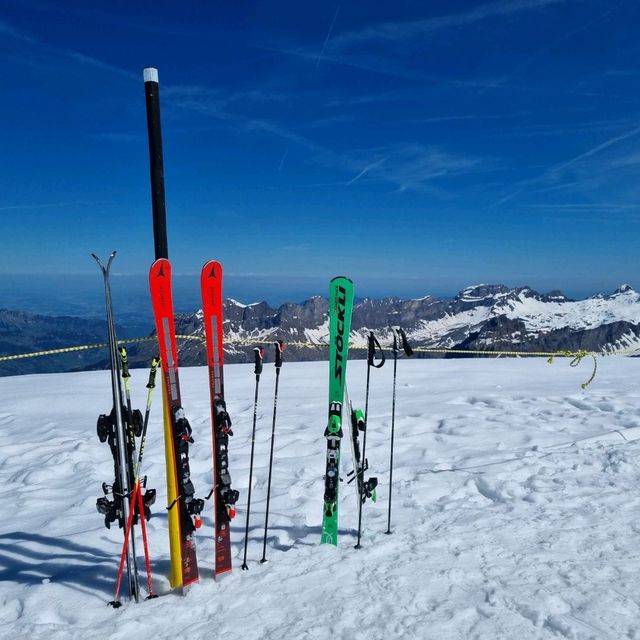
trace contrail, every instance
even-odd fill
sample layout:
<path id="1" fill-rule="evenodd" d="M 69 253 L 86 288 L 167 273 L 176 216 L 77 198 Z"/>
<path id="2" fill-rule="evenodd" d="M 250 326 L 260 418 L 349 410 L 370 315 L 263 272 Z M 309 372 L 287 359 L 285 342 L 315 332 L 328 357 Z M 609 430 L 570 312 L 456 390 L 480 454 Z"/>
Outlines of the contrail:
<path id="1" fill-rule="evenodd" d="M 332 21 L 331 23 L 324 42 L 320 53 L 317 59 L 316 66 L 317 68 L 319 65 L 321 60 L 328 42 L 330 37 L 337 17 L 340 9 L 340 5 L 338 5 Z"/>
<path id="2" fill-rule="evenodd" d="M 344 185 L 346 186 L 350 186 L 362 177 L 372 169 L 382 164 L 388 158 L 384 158 L 371 164 L 366 167 L 358 174 L 353 178 Z"/>
<path id="3" fill-rule="evenodd" d="M 287 147 L 282 157 L 278 168 L 278 172 L 281 172 L 282 169 L 286 158 L 287 158 L 288 152 L 288 147 Z"/>

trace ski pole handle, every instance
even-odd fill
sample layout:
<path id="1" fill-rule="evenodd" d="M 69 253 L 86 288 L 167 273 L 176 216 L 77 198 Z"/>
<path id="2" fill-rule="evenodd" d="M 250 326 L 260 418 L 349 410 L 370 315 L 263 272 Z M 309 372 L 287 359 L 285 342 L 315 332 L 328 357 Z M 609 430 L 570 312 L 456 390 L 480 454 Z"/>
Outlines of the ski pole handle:
<path id="1" fill-rule="evenodd" d="M 411 346 L 410 346 L 406 335 L 403 329 L 401 327 L 400 330 L 400 334 L 402 342 L 402 346 L 406 356 L 410 358 L 413 354 L 413 350 Z"/>
<path id="2" fill-rule="evenodd" d="M 275 347 L 275 365 L 276 369 L 280 369 L 282 367 L 283 361 L 284 342 L 281 340 L 279 340 L 274 343 Z"/>
<path id="3" fill-rule="evenodd" d="M 367 360 L 368 366 L 371 366 L 375 368 L 380 368 L 384 365 L 385 361 L 385 355 L 383 350 L 379 342 L 372 331 L 368 337 L 368 349 Z M 375 361 L 376 355 L 376 351 L 378 352 L 380 360 L 376 365 Z"/>
<path id="4" fill-rule="evenodd" d="M 255 367 L 254 372 L 257 377 L 262 373 L 263 366 L 264 352 L 264 347 L 255 347 L 254 350 L 254 363 Z"/>
<path id="5" fill-rule="evenodd" d="M 122 368 L 122 377 L 126 379 L 130 377 L 130 374 L 128 364 L 128 357 L 126 347 L 122 346 L 118 349 L 120 356 Z"/>
<path id="6" fill-rule="evenodd" d="M 404 331 L 401 327 L 397 326 L 392 326 L 393 338 L 393 351 L 397 353 L 400 349 L 401 346 L 406 356 L 410 358 L 413 354 L 413 350 L 409 344 L 407 337 Z"/>
<path id="7" fill-rule="evenodd" d="M 151 359 L 151 367 L 149 375 L 148 384 L 147 382 L 146 388 L 151 389 L 155 388 L 155 382 L 156 378 L 157 370 L 160 364 L 160 359 L 157 355 Z"/>

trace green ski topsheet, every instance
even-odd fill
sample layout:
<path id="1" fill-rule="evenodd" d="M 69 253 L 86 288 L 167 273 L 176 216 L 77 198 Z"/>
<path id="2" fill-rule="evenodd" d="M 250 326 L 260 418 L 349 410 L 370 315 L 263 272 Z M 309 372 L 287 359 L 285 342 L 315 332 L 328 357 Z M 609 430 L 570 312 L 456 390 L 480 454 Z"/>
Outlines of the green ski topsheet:
<path id="1" fill-rule="evenodd" d="M 340 439 L 342 435 L 342 408 L 344 396 L 352 310 L 353 306 L 354 288 L 352 281 L 345 277 L 336 277 L 330 281 L 329 310 L 329 409 L 328 424 L 325 434 L 327 438 L 327 461 L 321 542 L 337 545 L 338 531 L 338 495 L 340 464 Z"/>

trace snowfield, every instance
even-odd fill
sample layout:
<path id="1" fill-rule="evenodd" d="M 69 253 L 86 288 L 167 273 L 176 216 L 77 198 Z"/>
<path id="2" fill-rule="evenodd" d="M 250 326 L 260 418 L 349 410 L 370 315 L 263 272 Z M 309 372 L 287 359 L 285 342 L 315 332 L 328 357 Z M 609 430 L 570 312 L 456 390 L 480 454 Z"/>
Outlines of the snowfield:
<path id="1" fill-rule="evenodd" d="M 147 638 L 232 639 L 477 639 L 640 638 L 640 439 L 640 360 L 614 357 L 600 360 L 596 379 L 584 392 L 579 385 L 591 375 L 588 363 L 572 369 L 564 359 L 550 366 L 544 359 L 408 360 L 399 361 L 393 503 L 393 535 L 386 536 L 392 363 L 373 373 L 367 457 L 380 482 L 377 504 L 366 503 L 363 549 L 354 551 L 357 512 L 354 485 L 341 485 L 339 548 L 319 545 L 323 487 L 327 383 L 327 363 L 285 363 L 281 373 L 267 565 L 260 565 L 274 381 L 274 365 L 267 363 L 261 381 L 249 551 L 250 571 L 240 571 L 248 477 L 254 375 L 250 364 L 226 367 L 226 392 L 235 434 L 229 447 L 233 486 L 242 492 L 232 533 L 235 572 L 218 582 L 213 581 L 212 503 L 207 503 L 203 527 L 196 533 L 201 579 L 184 597 L 169 593 L 167 521 L 160 388 L 156 396 L 143 468 L 159 495 L 149 527 L 155 587 L 161 598 L 110 609 L 122 537 L 120 530 L 106 530 L 95 506 L 103 481 L 113 482 L 113 465 L 107 445 L 99 442 L 95 429 L 97 414 L 110 411 L 109 372 L 25 376 L 2 379 L 0 410 L 0 638 L 143 640 Z M 211 442 L 206 368 L 181 370 L 183 405 L 194 430 L 191 464 L 197 494 L 204 497 L 211 489 Z M 365 362 L 349 363 L 350 397 L 357 406 L 364 401 Z M 132 372 L 134 406 L 144 408 L 146 371 Z M 343 476 L 351 469 L 348 440 L 343 441 Z"/>

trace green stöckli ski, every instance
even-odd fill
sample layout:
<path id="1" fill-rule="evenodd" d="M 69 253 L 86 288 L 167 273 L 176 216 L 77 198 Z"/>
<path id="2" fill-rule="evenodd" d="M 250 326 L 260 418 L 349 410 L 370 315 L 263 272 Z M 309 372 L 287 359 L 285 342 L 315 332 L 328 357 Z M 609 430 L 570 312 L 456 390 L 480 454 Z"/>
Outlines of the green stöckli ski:
<path id="1" fill-rule="evenodd" d="M 338 496 L 340 469 L 340 444 L 343 433 L 342 426 L 342 409 L 344 398 L 351 318 L 353 305 L 354 289 L 352 281 L 345 277 L 336 277 L 330 281 L 329 311 L 329 400 L 328 423 L 325 432 L 327 448 L 322 533 L 320 542 L 337 545 L 338 533 Z"/>

